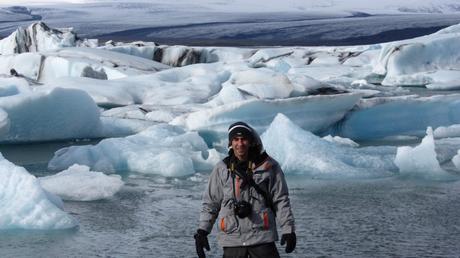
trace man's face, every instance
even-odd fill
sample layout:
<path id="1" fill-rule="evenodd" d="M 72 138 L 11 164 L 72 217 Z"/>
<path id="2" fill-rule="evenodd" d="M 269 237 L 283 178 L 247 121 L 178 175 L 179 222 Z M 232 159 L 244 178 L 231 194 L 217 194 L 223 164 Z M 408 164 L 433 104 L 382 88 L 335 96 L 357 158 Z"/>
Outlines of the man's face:
<path id="1" fill-rule="evenodd" d="M 239 136 L 232 138 L 232 142 L 231 145 L 235 155 L 239 160 L 247 160 L 248 156 L 249 146 L 250 148 L 250 142 L 248 138 L 240 136 Z"/>

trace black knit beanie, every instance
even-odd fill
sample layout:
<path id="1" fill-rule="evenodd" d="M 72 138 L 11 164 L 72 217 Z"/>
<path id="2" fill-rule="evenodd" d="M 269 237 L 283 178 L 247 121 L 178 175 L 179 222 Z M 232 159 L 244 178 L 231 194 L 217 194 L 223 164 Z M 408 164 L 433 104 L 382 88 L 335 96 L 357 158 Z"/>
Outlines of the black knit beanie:
<path id="1" fill-rule="evenodd" d="M 243 122 L 238 122 L 231 124 L 228 130 L 228 136 L 229 146 L 231 146 L 232 139 L 235 137 L 244 137 L 248 139 L 252 142 L 254 137 L 253 134 L 252 128 L 250 126 Z"/>

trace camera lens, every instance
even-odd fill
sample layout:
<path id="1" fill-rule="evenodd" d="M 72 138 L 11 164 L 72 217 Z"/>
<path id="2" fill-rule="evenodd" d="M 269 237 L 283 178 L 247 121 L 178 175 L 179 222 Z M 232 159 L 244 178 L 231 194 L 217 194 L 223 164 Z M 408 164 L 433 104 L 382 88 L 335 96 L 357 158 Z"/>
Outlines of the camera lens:
<path id="1" fill-rule="evenodd" d="M 236 215 L 240 218 L 244 218 L 248 217 L 251 213 L 251 208 L 252 210 L 251 204 L 245 201 L 238 201 L 235 205 L 235 206 L 234 210 Z"/>

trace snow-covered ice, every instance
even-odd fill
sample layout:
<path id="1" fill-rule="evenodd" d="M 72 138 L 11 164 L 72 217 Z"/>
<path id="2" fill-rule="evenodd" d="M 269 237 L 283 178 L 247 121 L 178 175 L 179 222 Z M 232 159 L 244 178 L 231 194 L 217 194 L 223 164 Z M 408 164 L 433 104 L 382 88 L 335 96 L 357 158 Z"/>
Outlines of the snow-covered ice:
<path id="1" fill-rule="evenodd" d="M 40 185 L 47 191 L 52 193 L 58 196 L 64 200 L 87 201 L 91 201 L 109 198 L 118 192 L 124 184 L 119 175 L 106 175 L 102 172 L 90 171 L 87 166 L 79 165 L 73 165 L 66 170 L 65 170 L 53 175 L 39 178 Z"/>

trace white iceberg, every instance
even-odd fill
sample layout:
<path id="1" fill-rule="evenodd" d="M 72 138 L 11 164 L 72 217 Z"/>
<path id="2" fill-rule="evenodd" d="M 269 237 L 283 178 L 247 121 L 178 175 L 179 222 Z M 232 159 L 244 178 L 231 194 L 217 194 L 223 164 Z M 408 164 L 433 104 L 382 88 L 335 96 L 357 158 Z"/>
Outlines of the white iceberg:
<path id="1" fill-rule="evenodd" d="M 355 140 L 370 140 L 396 136 L 423 136 L 427 127 L 432 126 L 432 127 L 447 126 L 460 123 L 460 114 L 456 111 L 460 109 L 460 94 L 452 94 L 450 95 L 440 95 L 428 97 L 409 96 L 386 98 L 375 98 L 361 101 L 359 108 L 350 113 L 344 121 L 337 126 L 337 135 Z"/>
<path id="2" fill-rule="evenodd" d="M 0 155 L 0 230 L 11 229 L 35 229 L 39 230 L 60 229 L 67 229 L 77 227 L 78 223 L 74 218 L 56 206 L 53 202 L 48 199 L 48 195 L 42 188 L 38 180 L 27 172 L 24 168 L 16 166 L 5 159 Z"/>
<path id="3" fill-rule="evenodd" d="M 74 165 L 67 169 L 54 175 L 38 178 L 41 185 L 45 190 L 58 196 L 64 200 L 85 201 L 92 201 L 111 197 L 119 191 L 124 184 L 119 175 L 106 175 L 101 172 L 90 171 L 88 166 Z"/>
<path id="4" fill-rule="evenodd" d="M 10 35 L 0 41 L 0 54 L 4 55 L 29 52 L 36 52 L 54 50 L 64 47 L 76 46 L 77 36 L 70 30 L 62 30 L 52 29 L 42 22 L 32 24 L 25 29 L 20 27 Z"/>
<path id="5" fill-rule="evenodd" d="M 174 119 L 170 124 L 181 125 L 190 130 L 199 131 L 208 143 L 217 142 L 225 138 L 227 132 L 228 126 L 236 121 L 245 121 L 252 125 L 259 133 L 263 132 L 269 125 L 277 113 L 282 113 L 301 127 L 305 129 L 316 133 L 326 129 L 333 124 L 340 120 L 355 104 L 361 98 L 361 94 L 340 94 L 336 95 L 325 95 L 298 97 L 293 98 L 269 100 L 263 99 L 256 99 L 232 103 L 191 113 Z"/>
<path id="6" fill-rule="evenodd" d="M 444 32 L 409 40 L 383 44 L 378 61 L 374 67 L 373 72 L 385 76 L 382 85 L 421 85 L 443 83 L 447 83 L 450 81 L 444 76 L 436 76 L 435 72 L 439 70 L 453 70 L 458 71 L 460 68 L 460 53 L 458 44 L 455 43 L 460 39 L 460 34 L 453 30 L 445 30 Z M 458 82 L 458 76 L 454 76 L 454 80 Z"/>
<path id="7" fill-rule="evenodd" d="M 398 167 L 401 174 L 424 175 L 449 175 L 441 167 L 436 157 L 435 146 L 432 128 L 428 126 L 426 133 L 427 134 L 423 139 L 421 143 L 417 146 L 413 147 L 408 146 L 398 147 L 397 152 L 395 159 L 395 163 Z"/>
<path id="8" fill-rule="evenodd" d="M 55 89 L 45 89 L 37 88 L 33 92 L 4 97 L 0 97 L 0 109 L 6 113 L 9 125 L 8 131 L 0 135 L 0 142 L 16 142 L 39 141 L 81 138 L 90 138 L 100 135 L 101 125 L 99 117 L 100 113 L 98 108 L 92 100 L 85 92 L 78 90 L 57 88 Z M 5 115 L 3 115 L 3 124 L 6 123 Z"/>
<path id="9" fill-rule="evenodd" d="M 104 139 L 95 146 L 74 146 L 58 150 L 48 165 L 48 168 L 54 170 L 61 170 L 66 169 L 73 164 L 87 165 L 92 170 L 106 172 L 137 172 L 149 174 L 157 174 L 168 177 L 176 177 L 189 175 L 202 170 L 211 169 L 215 161 L 215 157 L 208 154 L 206 142 L 195 132 L 187 132 L 180 128 L 165 124 L 159 124 L 148 128 L 140 133 L 123 138 Z M 207 160 L 208 156 L 212 156 L 213 159 Z"/>
<path id="10" fill-rule="evenodd" d="M 358 148 L 332 143 L 304 130 L 292 122 L 284 115 L 278 114 L 273 121 L 270 126 L 261 137 L 268 154 L 274 157 L 280 164 L 284 172 L 308 175 L 317 178 L 358 178 L 379 177 L 392 175 L 396 169 L 393 160 L 396 148 L 390 147 Z"/>

